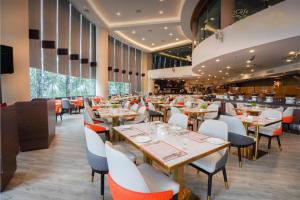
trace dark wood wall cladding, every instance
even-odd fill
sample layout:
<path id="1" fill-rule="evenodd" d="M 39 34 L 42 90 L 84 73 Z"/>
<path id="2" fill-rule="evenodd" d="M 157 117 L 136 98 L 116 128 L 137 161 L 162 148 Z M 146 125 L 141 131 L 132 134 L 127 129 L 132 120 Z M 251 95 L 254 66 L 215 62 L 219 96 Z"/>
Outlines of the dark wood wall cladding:
<path id="1" fill-rule="evenodd" d="M 233 93 L 243 93 L 247 95 L 251 95 L 254 92 L 263 95 L 267 93 L 275 93 L 275 97 L 284 97 L 287 95 L 294 95 L 298 98 L 300 98 L 300 81 L 293 77 L 296 75 L 286 75 L 288 76 L 284 76 L 276 78 L 270 78 L 254 80 L 247 81 L 228 85 L 224 87 L 225 89 L 221 89 L 217 90 L 218 93 L 222 93 L 226 92 L 225 90 L 227 90 Z M 279 83 L 279 85 L 275 86 L 275 82 Z M 238 88 L 238 90 L 234 89 Z"/>
<path id="2" fill-rule="evenodd" d="M 16 157 L 19 151 L 18 128 L 17 130 L 16 120 L 17 122 L 16 115 L 16 107 L 14 105 L 3 108 L 0 109 L 1 114 L 1 157 L 1 191 L 4 191 L 3 190 L 13 176 L 17 168 Z"/>
<path id="3" fill-rule="evenodd" d="M 18 126 L 20 146 L 20 150 L 23 151 L 42 149 L 48 148 L 55 134 L 55 122 L 56 124 L 55 117 L 56 119 L 55 110 L 55 100 L 36 100 L 38 101 L 26 102 L 18 102 L 15 104 L 17 109 L 18 117 L 17 115 L 18 121 Z"/>

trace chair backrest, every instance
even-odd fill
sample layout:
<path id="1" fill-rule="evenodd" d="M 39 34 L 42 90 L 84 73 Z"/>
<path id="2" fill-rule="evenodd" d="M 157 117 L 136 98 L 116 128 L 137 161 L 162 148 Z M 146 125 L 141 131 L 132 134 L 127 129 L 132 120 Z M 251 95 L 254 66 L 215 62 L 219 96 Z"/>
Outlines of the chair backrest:
<path id="1" fill-rule="evenodd" d="M 176 107 L 171 107 L 170 110 L 171 116 L 177 113 L 181 113 L 179 109 Z"/>
<path id="2" fill-rule="evenodd" d="M 94 123 L 91 116 L 90 115 L 87 110 L 87 108 L 83 110 L 83 113 L 84 123 L 90 124 L 94 124 Z"/>
<path id="3" fill-rule="evenodd" d="M 283 112 L 283 117 L 289 116 L 293 116 L 294 108 L 292 107 L 287 107 Z"/>
<path id="4" fill-rule="evenodd" d="M 105 157 L 106 157 L 105 148 L 104 142 L 102 140 L 99 135 L 92 130 L 86 127 L 85 128 L 85 135 L 87 147 L 87 150 L 91 153 L 98 156 Z"/>
<path id="5" fill-rule="evenodd" d="M 232 103 L 227 102 L 225 105 L 226 110 L 226 114 L 229 115 L 233 116 L 237 115 L 235 109 L 234 111 L 234 107 Z"/>
<path id="6" fill-rule="evenodd" d="M 176 103 L 176 99 L 173 99 L 170 103 L 171 106 L 174 106 Z"/>
<path id="7" fill-rule="evenodd" d="M 209 119 L 214 119 L 218 117 L 218 111 L 219 107 L 218 105 L 213 103 L 214 104 L 210 104 L 207 108 L 208 111 L 217 111 L 215 112 L 209 112 L 204 115 L 204 118 Z"/>
<path id="8" fill-rule="evenodd" d="M 148 102 L 148 106 L 149 110 L 155 111 L 156 110 L 152 102 Z"/>
<path id="9" fill-rule="evenodd" d="M 130 101 L 126 101 L 125 105 L 124 106 L 125 109 L 129 109 L 130 107 Z"/>
<path id="10" fill-rule="evenodd" d="M 141 98 L 140 102 L 142 106 L 145 106 L 146 105 L 145 102 L 142 97 Z"/>
<path id="11" fill-rule="evenodd" d="M 282 117 L 282 113 L 280 111 L 272 109 L 265 109 L 267 110 L 263 110 L 260 116 L 264 118 L 271 118 L 280 119 L 281 121 Z M 273 129 L 277 129 L 281 127 L 281 122 L 279 122 L 277 123 L 272 125 L 266 126 Z"/>
<path id="12" fill-rule="evenodd" d="M 285 109 L 281 106 L 277 108 L 274 108 L 274 110 L 277 110 L 281 112 L 282 114 L 284 110 Z"/>
<path id="13" fill-rule="evenodd" d="M 185 104 L 185 107 L 191 108 L 192 106 L 192 102 L 190 101 L 186 101 L 188 102 L 185 102 L 184 106 Z"/>
<path id="14" fill-rule="evenodd" d="M 113 148 L 112 144 L 108 142 L 106 142 L 105 146 L 105 150 L 109 169 L 109 173 L 112 179 L 119 185 L 129 190 L 145 193 L 150 192 L 150 191 L 142 175 L 135 165 L 127 156 Z"/>
<path id="15" fill-rule="evenodd" d="M 174 113 L 176 114 L 171 115 L 170 120 L 169 118 L 168 124 L 170 124 L 174 126 L 178 126 L 183 128 L 186 129 L 188 124 L 188 117 L 184 114 L 178 113 Z"/>
<path id="16" fill-rule="evenodd" d="M 62 98 L 62 108 L 65 109 L 69 109 L 71 106 L 69 101 L 70 100 L 66 98 Z"/>
<path id="17" fill-rule="evenodd" d="M 233 133 L 246 136 L 247 134 L 246 130 L 241 120 L 238 118 L 231 116 L 224 115 L 220 115 L 220 120 L 226 123 L 228 127 L 228 131 L 232 133 Z"/>
<path id="18" fill-rule="evenodd" d="M 207 119 L 209 120 L 205 120 L 200 126 L 198 132 L 209 136 L 218 138 L 228 141 L 228 127 L 226 123 L 222 121 L 218 120 L 217 120 Z M 223 155 L 227 154 L 227 149 L 223 149 L 223 150 L 218 151 Z"/>
<path id="19" fill-rule="evenodd" d="M 237 104 L 237 108 L 242 109 L 244 108 L 244 103 L 242 103 L 238 102 Z"/>
<path id="20" fill-rule="evenodd" d="M 213 104 L 217 104 L 219 108 L 220 106 L 221 108 L 221 101 L 214 101 Z"/>
<path id="21" fill-rule="evenodd" d="M 131 106 L 130 110 L 131 109 L 133 111 L 137 112 L 139 107 L 139 105 L 135 103 Z"/>

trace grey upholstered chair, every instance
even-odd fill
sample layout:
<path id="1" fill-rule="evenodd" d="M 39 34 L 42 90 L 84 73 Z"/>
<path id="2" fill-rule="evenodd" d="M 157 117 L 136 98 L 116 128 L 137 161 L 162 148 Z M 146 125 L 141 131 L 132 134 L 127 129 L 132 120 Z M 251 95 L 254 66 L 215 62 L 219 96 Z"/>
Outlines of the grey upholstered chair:
<path id="1" fill-rule="evenodd" d="M 197 160 L 190 164 L 190 165 L 198 170 L 203 172 L 208 175 L 208 186 L 207 199 L 209 200 L 211 199 L 211 195 L 212 179 L 213 175 L 217 173 L 222 170 L 225 184 L 225 188 L 228 189 L 226 170 L 225 166 L 227 161 L 228 155 L 228 149 L 224 149 L 209 155 L 201 159 Z M 198 132 L 206 135 L 212 137 L 214 137 L 222 139 L 226 141 L 228 140 L 228 129 L 227 125 L 223 121 L 215 120 L 207 119 L 209 120 L 206 120 L 201 124 Z"/>

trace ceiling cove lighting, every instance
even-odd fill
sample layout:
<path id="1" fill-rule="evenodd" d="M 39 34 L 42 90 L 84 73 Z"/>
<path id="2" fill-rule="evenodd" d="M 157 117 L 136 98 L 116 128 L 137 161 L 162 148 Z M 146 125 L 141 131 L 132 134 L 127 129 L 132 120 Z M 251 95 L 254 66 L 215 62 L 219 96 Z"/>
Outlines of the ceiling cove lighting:
<path id="1" fill-rule="evenodd" d="M 292 55 L 296 53 L 297 52 L 293 51 L 291 51 L 287 54 Z"/>

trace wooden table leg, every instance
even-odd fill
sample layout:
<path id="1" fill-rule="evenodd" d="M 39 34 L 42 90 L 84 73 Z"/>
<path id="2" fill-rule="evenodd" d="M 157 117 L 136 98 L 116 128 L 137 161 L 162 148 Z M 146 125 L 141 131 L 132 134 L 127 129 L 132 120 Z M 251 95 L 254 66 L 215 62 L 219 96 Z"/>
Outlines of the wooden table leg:
<path id="1" fill-rule="evenodd" d="M 178 200 L 182 200 L 190 198 L 187 196 L 191 195 L 188 193 L 192 193 L 189 191 L 184 189 L 184 166 L 180 166 L 175 169 L 174 169 L 173 173 L 173 177 L 175 181 L 179 184 L 179 189 Z"/>
<path id="2" fill-rule="evenodd" d="M 113 117 L 112 120 L 112 127 L 115 127 L 120 125 L 119 118 L 120 117 Z M 112 140 L 110 141 L 115 141 L 113 140 L 118 141 L 119 141 L 120 137 L 119 139 L 119 134 L 115 131 L 112 129 L 112 139 L 111 137 Z"/>

